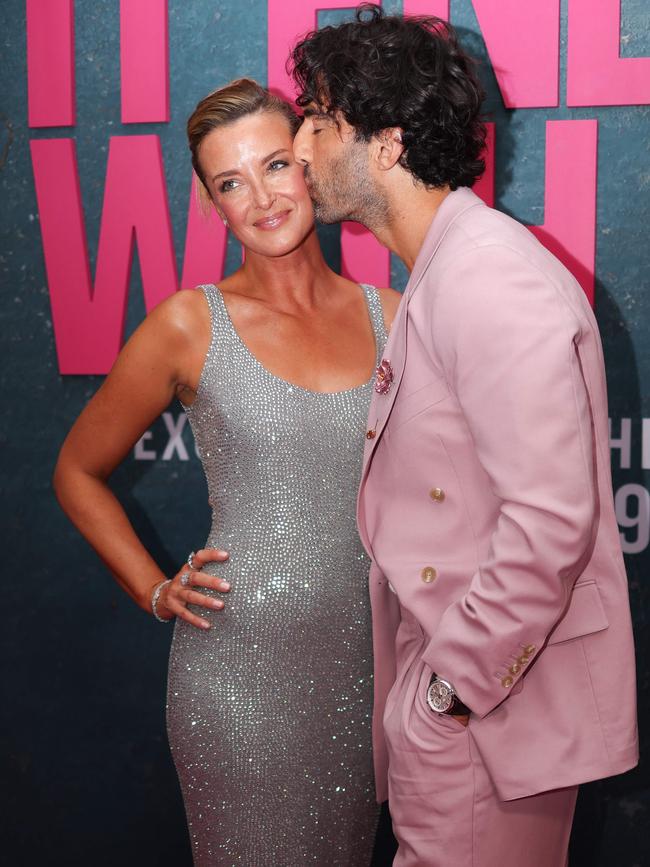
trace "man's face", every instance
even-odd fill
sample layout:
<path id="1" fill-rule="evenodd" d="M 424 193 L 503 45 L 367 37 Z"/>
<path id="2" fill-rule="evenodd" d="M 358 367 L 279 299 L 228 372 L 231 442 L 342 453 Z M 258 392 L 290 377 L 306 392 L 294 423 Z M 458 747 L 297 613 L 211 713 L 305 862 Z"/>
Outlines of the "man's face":
<path id="1" fill-rule="evenodd" d="M 349 220 L 359 222 L 371 229 L 385 222 L 387 215 L 387 208 L 384 198 L 371 177 L 369 169 L 369 143 L 356 140 L 354 128 L 340 115 L 335 118 L 315 106 L 310 106 L 305 111 L 304 120 L 294 140 L 294 153 L 296 160 L 304 166 L 306 184 L 314 205 L 315 216 L 321 223 L 333 223 Z"/>

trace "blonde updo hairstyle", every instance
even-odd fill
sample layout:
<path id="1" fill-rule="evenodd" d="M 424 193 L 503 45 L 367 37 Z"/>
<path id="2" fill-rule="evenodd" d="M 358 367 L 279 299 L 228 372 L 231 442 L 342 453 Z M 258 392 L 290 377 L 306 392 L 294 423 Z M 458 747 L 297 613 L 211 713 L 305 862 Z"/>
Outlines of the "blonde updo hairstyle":
<path id="1" fill-rule="evenodd" d="M 252 79 L 241 78 L 213 91 L 199 102 L 187 123 L 187 133 L 193 168 L 199 181 L 197 187 L 200 205 L 204 212 L 208 212 L 212 204 L 212 199 L 198 157 L 200 145 L 204 138 L 214 130 L 229 125 L 246 116 L 259 113 L 277 113 L 285 119 L 293 137 L 300 124 L 300 120 L 289 103 L 264 88 Z"/>

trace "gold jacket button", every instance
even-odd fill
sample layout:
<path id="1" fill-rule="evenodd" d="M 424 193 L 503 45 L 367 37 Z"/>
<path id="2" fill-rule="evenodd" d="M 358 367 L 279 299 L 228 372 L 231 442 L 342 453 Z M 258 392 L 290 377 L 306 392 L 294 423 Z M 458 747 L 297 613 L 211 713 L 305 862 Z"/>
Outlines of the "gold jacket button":
<path id="1" fill-rule="evenodd" d="M 519 657 L 518 657 L 517 661 L 521 666 L 525 666 L 528 662 L 529 661 L 529 657 L 523 654 Z"/>
<path id="2" fill-rule="evenodd" d="M 524 648 L 524 654 L 528 656 L 530 656 L 535 653 L 536 648 L 534 645 L 530 644 L 525 647 Z"/>
<path id="3" fill-rule="evenodd" d="M 375 438 L 376 436 L 376 430 L 372 429 L 370 429 L 365 433 L 366 439 L 371 440 Z"/>
<path id="4" fill-rule="evenodd" d="M 436 569 L 430 566 L 424 567 L 421 572 L 421 580 L 425 583 L 432 583 L 436 579 L 437 575 Z"/>
<path id="5" fill-rule="evenodd" d="M 502 678 L 501 683 L 504 688 L 510 688 L 513 684 L 513 678 L 509 676 L 505 676 L 507 677 Z"/>
<path id="6" fill-rule="evenodd" d="M 521 669 L 521 664 L 520 666 L 519 662 L 515 662 L 510 666 L 509 670 L 512 675 L 517 675 Z"/>
<path id="7" fill-rule="evenodd" d="M 430 490 L 429 495 L 432 500 L 436 502 L 443 502 L 445 499 L 445 493 L 443 489 L 439 487 L 435 487 Z"/>

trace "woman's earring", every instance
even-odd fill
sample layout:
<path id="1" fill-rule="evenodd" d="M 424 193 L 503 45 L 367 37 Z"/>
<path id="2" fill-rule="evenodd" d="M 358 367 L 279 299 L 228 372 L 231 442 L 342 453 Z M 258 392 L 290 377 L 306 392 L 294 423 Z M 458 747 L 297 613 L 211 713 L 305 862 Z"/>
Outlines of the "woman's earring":
<path id="1" fill-rule="evenodd" d="M 222 217 L 222 220 L 225 227 L 228 227 L 229 225 L 228 220 L 224 217 Z"/>

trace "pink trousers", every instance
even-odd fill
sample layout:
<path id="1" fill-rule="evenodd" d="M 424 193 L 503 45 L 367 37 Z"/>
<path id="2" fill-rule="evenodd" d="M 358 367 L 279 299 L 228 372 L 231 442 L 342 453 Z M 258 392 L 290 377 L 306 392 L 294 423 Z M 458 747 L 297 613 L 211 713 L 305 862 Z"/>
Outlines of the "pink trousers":
<path id="1" fill-rule="evenodd" d="M 558 790 L 512 801 L 500 801 L 472 740 L 470 730 L 449 716 L 433 714 L 426 703 L 426 688 L 432 671 L 420 658 L 424 640 L 419 626 L 413 621 L 402 623 L 398 645 L 398 676 L 387 702 L 384 724 L 389 753 L 389 805 L 399 849 L 393 867 L 566 867 L 568 845 L 578 787 Z"/>

